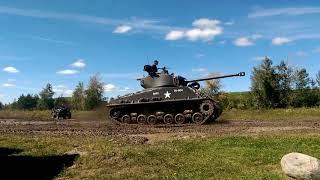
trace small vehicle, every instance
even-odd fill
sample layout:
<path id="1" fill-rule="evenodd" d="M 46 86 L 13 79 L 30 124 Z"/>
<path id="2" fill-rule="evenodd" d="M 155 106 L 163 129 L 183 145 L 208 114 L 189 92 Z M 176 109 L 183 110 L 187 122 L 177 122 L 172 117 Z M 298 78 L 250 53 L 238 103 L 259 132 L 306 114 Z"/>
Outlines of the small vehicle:
<path id="1" fill-rule="evenodd" d="M 65 107 L 61 106 L 63 107 L 53 108 L 52 111 L 52 118 L 57 119 L 63 118 L 64 119 L 71 119 L 72 115 L 71 117 L 71 112 L 69 108 Z"/>

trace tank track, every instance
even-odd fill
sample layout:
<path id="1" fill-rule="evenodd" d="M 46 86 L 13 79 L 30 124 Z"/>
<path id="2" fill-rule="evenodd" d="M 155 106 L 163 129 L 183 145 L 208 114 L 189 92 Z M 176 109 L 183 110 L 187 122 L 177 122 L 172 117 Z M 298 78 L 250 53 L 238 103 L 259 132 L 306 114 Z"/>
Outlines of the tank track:
<path id="1" fill-rule="evenodd" d="M 175 100 L 156 102 L 158 103 L 150 102 L 144 102 L 131 104 L 127 104 L 109 105 L 110 111 L 109 111 L 112 121 L 118 124 L 137 124 L 141 125 L 162 126 L 175 126 L 196 125 L 200 125 L 206 123 L 212 122 L 219 117 L 222 112 L 221 108 L 211 99 L 206 98 L 201 98 L 197 99 Z"/>

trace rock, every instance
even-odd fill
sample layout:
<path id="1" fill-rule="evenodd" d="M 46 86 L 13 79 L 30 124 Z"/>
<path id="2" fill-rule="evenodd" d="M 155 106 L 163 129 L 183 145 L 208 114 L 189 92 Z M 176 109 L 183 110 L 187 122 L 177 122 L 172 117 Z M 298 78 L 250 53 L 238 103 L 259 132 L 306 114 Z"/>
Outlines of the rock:
<path id="1" fill-rule="evenodd" d="M 306 180 L 320 180 L 320 161 L 316 158 L 303 154 L 299 153 L 289 153 L 282 157 L 281 162 L 281 166 L 283 171 L 286 175 L 295 179 Z"/>

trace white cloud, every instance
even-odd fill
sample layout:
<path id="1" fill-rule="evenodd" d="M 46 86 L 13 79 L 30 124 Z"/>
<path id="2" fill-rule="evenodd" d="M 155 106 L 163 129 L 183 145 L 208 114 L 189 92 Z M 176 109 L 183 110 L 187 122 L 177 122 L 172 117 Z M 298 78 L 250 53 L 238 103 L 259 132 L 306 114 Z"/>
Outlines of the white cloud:
<path id="1" fill-rule="evenodd" d="M 79 68 L 83 68 L 87 65 L 85 64 L 83 59 L 80 59 L 71 64 L 72 67 Z"/>
<path id="2" fill-rule="evenodd" d="M 5 83 L 1 85 L 4 87 L 14 87 L 16 85 L 14 84 L 9 83 Z"/>
<path id="3" fill-rule="evenodd" d="M 234 40 L 233 44 L 234 42 L 234 45 L 241 47 L 249 46 L 254 45 L 255 41 L 262 38 L 263 36 L 260 34 L 254 34 L 250 36 L 246 36 L 240 37 L 235 40 Z"/>
<path id="4" fill-rule="evenodd" d="M 206 72 L 208 70 L 204 68 L 195 68 L 191 70 L 194 72 Z"/>
<path id="5" fill-rule="evenodd" d="M 219 26 L 220 22 L 220 21 L 213 19 L 202 18 L 194 21 L 193 20 L 192 26 L 193 24 L 194 28 L 192 28 L 184 30 L 178 30 L 180 31 L 175 30 L 171 31 L 166 35 L 165 39 L 168 40 L 176 40 L 184 38 L 191 41 L 195 41 L 199 40 L 204 41 L 209 41 L 213 39 L 218 35 L 222 34 L 223 32 L 223 28 Z"/>
<path id="6" fill-rule="evenodd" d="M 18 70 L 14 67 L 6 67 L 2 70 L 5 72 L 12 73 L 17 73 L 20 71 Z"/>
<path id="7" fill-rule="evenodd" d="M 234 21 L 230 21 L 223 23 L 228 26 L 230 26 L 234 25 Z"/>
<path id="8" fill-rule="evenodd" d="M 194 21 L 193 21 L 192 25 L 199 28 L 216 28 L 219 23 L 220 25 L 220 21 L 213 19 L 201 18 L 202 19 L 198 19 Z"/>
<path id="9" fill-rule="evenodd" d="M 202 40 L 203 41 L 209 41 L 213 39 L 216 36 L 222 33 L 222 28 L 218 27 L 213 29 L 209 28 L 205 29 L 201 29 L 195 28 L 197 29 L 192 29 L 186 32 L 185 34 L 188 39 L 192 41 Z"/>
<path id="10" fill-rule="evenodd" d="M 259 56 L 251 58 L 255 61 L 261 61 L 265 59 L 267 57 L 265 56 Z"/>
<path id="11" fill-rule="evenodd" d="M 57 85 L 53 86 L 53 88 L 65 88 L 65 86 L 63 85 Z"/>
<path id="12" fill-rule="evenodd" d="M 253 40 L 251 38 L 245 37 L 242 37 L 238 38 L 234 41 L 234 45 L 241 47 L 250 46 L 254 44 Z"/>
<path id="13" fill-rule="evenodd" d="M 291 42 L 291 40 L 285 37 L 276 37 L 272 39 L 272 44 L 275 45 L 281 45 L 286 44 L 290 42 Z"/>
<path id="14" fill-rule="evenodd" d="M 0 93 L 0 97 L 5 97 L 3 96 L 5 95 Z"/>
<path id="15" fill-rule="evenodd" d="M 248 15 L 249 18 L 270 17 L 273 16 L 287 15 L 285 16 L 294 16 L 307 14 L 311 14 L 320 13 L 320 7 L 293 7 L 289 7 L 287 8 L 279 8 L 261 9 L 257 9 L 253 12 Z"/>
<path id="16" fill-rule="evenodd" d="M 72 95 L 73 91 L 73 90 L 68 89 L 66 86 L 62 85 L 54 85 L 53 88 L 53 90 L 56 94 L 58 96 L 62 95 L 64 97 L 70 97 Z"/>
<path id="17" fill-rule="evenodd" d="M 80 72 L 76 70 L 66 69 L 67 70 L 62 70 L 57 72 L 58 74 L 67 75 L 71 75 L 79 73 Z"/>
<path id="18" fill-rule="evenodd" d="M 104 91 L 106 92 L 110 92 L 115 90 L 116 88 L 116 86 L 112 84 L 107 84 L 105 85 L 104 86 Z"/>
<path id="19" fill-rule="evenodd" d="M 67 89 L 69 90 L 65 90 L 63 94 L 65 94 L 63 95 L 69 97 L 72 96 L 73 90 Z"/>
<path id="20" fill-rule="evenodd" d="M 49 11 L 45 11 L 33 9 L 24 9 L 16 8 L 12 7 L 0 6 L 0 13 L 2 14 L 20 16 L 37 18 L 42 19 L 51 19 L 68 21 L 84 23 L 88 23 L 104 25 L 117 26 L 125 24 L 133 28 L 144 30 L 165 31 L 167 31 L 172 28 L 169 26 L 159 24 L 159 21 L 145 19 L 131 18 L 129 20 L 117 19 L 110 18 L 104 17 L 93 16 L 82 14 L 69 13 L 65 13 Z"/>
<path id="21" fill-rule="evenodd" d="M 168 33 L 165 38 L 167 40 L 177 40 L 183 38 L 185 33 L 182 31 L 172 31 Z"/>
<path id="22" fill-rule="evenodd" d="M 132 31 L 132 27 L 127 25 L 123 25 L 116 27 L 116 29 L 112 32 L 115 33 L 119 33 L 120 34 L 129 32 L 131 29 Z"/>
<path id="23" fill-rule="evenodd" d="M 54 85 L 53 87 L 53 91 L 56 93 L 60 94 L 64 92 L 64 90 L 66 87 L 62 85 Z"/>
<path id="24" fill-rule="evenodd" d="M 122 92 L 126 92 L 130 90 L 130 88 L 128 87 L 126 87 L 122 89 L 118 89 L 118 91 Z"/>

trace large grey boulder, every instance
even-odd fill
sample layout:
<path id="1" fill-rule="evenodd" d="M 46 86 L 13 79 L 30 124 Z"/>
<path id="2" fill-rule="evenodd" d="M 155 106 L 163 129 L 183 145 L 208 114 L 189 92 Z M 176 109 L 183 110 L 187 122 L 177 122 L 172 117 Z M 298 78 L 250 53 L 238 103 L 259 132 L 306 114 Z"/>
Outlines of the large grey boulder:
<path id="1" fill-rule="evenodd" d="M 286 175 L 295 179 L 306 180 L 320 180 L 320 161 L 316 158 L 304 154 L 298 153 L 289 153 L 282 157 L 281 162 L 281 166 L 283 171 Z"/>

